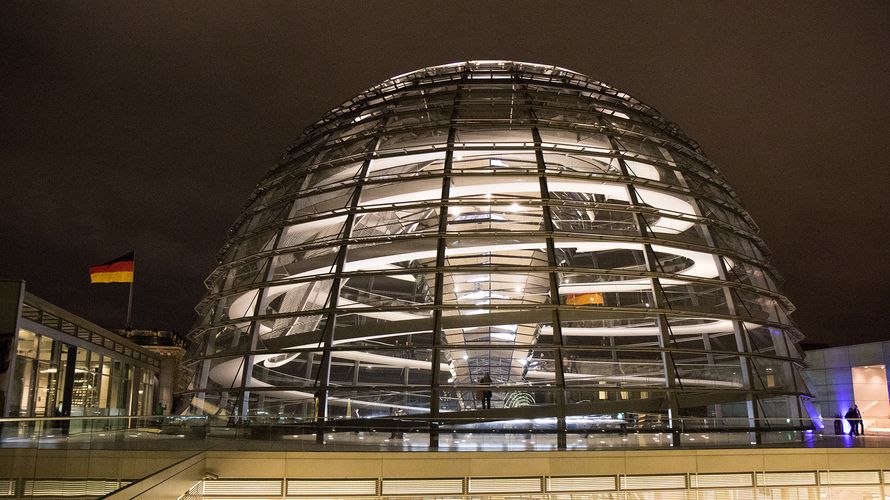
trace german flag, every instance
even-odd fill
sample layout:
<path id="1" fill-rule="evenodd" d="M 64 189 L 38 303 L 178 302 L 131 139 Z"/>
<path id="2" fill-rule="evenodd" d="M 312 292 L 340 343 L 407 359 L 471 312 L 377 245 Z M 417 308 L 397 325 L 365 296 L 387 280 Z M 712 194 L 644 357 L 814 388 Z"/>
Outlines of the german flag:
<path id="1" fill-rule="evenodd" d="M 89 269 L 91 283 L 134 282 L 135 252 L 130 253 L 100 265 L 91 266 Z"/>

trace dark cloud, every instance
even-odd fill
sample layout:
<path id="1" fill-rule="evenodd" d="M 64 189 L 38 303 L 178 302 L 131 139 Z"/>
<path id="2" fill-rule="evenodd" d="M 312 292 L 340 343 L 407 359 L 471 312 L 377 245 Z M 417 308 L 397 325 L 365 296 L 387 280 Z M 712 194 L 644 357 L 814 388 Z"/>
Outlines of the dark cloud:
<path id="1" fill-rule="evenodd" d="M 6 2 L 0 8 L 0 151 L 2 230 L 0 276 L 27 280 L 31 291 L 106 326 L 121 324 L 127 299 L 125 285 L 88 286 L 86 267 L 134 249 L 138 252 L 136 325 L 188 330 L 215 254 L 250 190 L 298 133 L 327 110 L 385 78 L 420 67 L 468 59 L 512 59 L 560 65 L 606 81 L 651 104 L 695 138 L 726 175 L 758 223 L 786 280 L 785 291 L 799 309 L 793 316 L 811 340 L 839 344 L 883 339 L 883 303 L 890 294 L 885 247 L 890 235 L 886 204 L 890 78 L 890 10 L 885 2 L 825 3 L 702 2 L 245 2 Z"/>

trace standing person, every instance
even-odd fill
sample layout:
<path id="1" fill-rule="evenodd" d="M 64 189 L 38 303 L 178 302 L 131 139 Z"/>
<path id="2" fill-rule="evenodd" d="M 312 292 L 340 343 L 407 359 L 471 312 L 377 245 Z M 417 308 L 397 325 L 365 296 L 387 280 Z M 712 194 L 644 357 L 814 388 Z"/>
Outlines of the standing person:
<path id="1" fill-rule="evenodd" d="M 860 410 L 859 410 L 858 406 L 854 403 L 852 409 L 854 413 L 854 417 L 853 424 L 857 431 L 857 434 L 864 435 L 864 425 Z"/>
<path id="2" fill-rule="evenodd" d="M 391 421 L 392 431 L 389 439 L 397 439 L 398 435 L 398 422 L 396 418 L 399 414 L 398 410 L 394 407 L 390 407 L 390 416 L 392 417 Z"/>
<path id="3" fill-rule="evenodd" d="M 854 407 L 850 407 L 844 416 L 850 426 L 850 430 L 849 435 L 854 436 L 858 436 L 858 423 L 856 422 L 856 418 L 857 412 Z"/>
<path id="4" fill-rule="evenodd" d="M 482 405 L 483 409 L 491 409 L 491 403 L 493 394 L 490 388 L 492 380 L 489 373 L 487 371 L 480 382 L 486 386 L 482 393 Z"/>

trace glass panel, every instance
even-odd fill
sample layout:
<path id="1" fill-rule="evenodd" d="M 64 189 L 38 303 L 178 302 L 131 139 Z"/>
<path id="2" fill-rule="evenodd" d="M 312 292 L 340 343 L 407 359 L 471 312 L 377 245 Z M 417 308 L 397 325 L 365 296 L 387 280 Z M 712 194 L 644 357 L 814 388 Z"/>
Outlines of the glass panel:
<path id="1" fill-rule="evenodd" d="M 691 353 L 673 353 L 672 357 L 677 376 L 684 388 L 695 389 L 703 388 L 725 390 L 739 390 L 744 389 L 741 362 L 738 357 L 723 357 L 717 360 L 714 356 L 703 353 L 699 354 Z M 681 345 L 681 348 L 689 348 L 689 345 Z M 700 345 L 696 349 L 702 349 Z M 685 344 L 689 344 L 688 340 Z"/>
<path id="2" fill-rule="evenodd" d="M 659 163 L 645 161 L 641 158 L 635 159 L 624 158 L 624 162 L 629 175 L 638 178 L 634 180 L 634 184 L 643 184 L 637 179 L 648 179 L 668 184 L 674 186 L 686 187 L 681 182 L 675 169 Z"/>
<path id="3" fill-rule="evenodd" d="M 210 344 L 210 348 L 203 352 L 207 355 L 212 355 L 229 352 L 228 353 L 242 352 L 250 348 L 250 322 L 237 325 L 230 325 L 206 330 L 202 333 L 202 337 Z"/>
<path id="4" fill-rule="evenodd" d="M 269 262 L 269 258 L 262 258 L 242 264 L 233 267 L 217 281 L 219 288 L 217 292 L 259 283 L 265 280 L 267 267 Z"/>
<path id="5" fill-rule="evenodd" d="M 755 320 L 779 321 L 776 307 L 777 307 L 775 299 L 747 290 L 735 289 L 732 291 L 740 300 L 740 307 L 737 313 Z"/>
<path id="6" fill-rule="evenodd" d="M 332 242 L 342 236 L 342 229 L 346 219 L 346 215 L 324 218 L 297 224 L 289 226 L 283 229 L 281 236 L 276 248 L 280 249 L 292 247 L 307 243 L 318 243 L 328 241 Z"/>
<path id="7" fill-rule="evenodd" d="M 256 231 L 285 217 L 290 212 L 290 203 L 279 203 L 274 206 L 260 211 L 249 216 L 247 220 L 243 221 L 238 229 L 237 234 L 239 237 L 243 236 L 247 233 Z"/>
<path id="8" fill-rule="evenodd" d="M 455 147 L 498 146 L 509 146 L 524 145 L 530 147 L 534 145 L 530 128 L 520 127 L 509 127 L 487 128 L 483 127 L 475 128 L 461 126 L 456 132 L 455 143 Z"/>
<path id="9" fill-rule="evenodd" d="M 9 415 L 17 417 L 27 417 L 32 415 L 33 409 L 31 403 L 35 390 L 36 361 L 31 358 L 16 356 L 15 361 L 15 371 L 12 380 L 10 393 L 7 397 L 9 402 Z"/>
<path id="10" fill-rule="evenodd" d="M 222 260 L 223 263 L 231 262 L 267 250 L 271 249 L 278 231 L 274 229 L 262 232 L 251 236 L 244 240 L 238 242 L 231 247 L 226 253 Z"/>
<path id="11" fill-rule="evenodd" d="M 642 245 L 637 243 L 590 241 L 565 237 L 554 238 L 557 264 L 562 267 L 601 269 L 619 269 L 626 272 L 635 271 L 645 272 L 647 268 Z"/>
<path id="12" fill-rule="evenodd" d="M 538 127 L 544 147 L 548 147 L 552 144 L 556 144 L 563 148 L 567 147 L 579 150 L 606 153 L 610 152 L 612 148 L 608 137 L 600 132 L 583 128 L 569 129 L 562 129 L 543 127 Z"/>
<path id="13" fill-rule="evenodd" d="M 302 216 L 317 215 L 328 213 L 334 210 L 341 209 L 349 206 L 353 196 L 354 188 L 350 187 L 348 188 L 332 190 L 315 194 L 308 194 L 297 197 L 295 201 L 289 218 L 294 219 Z"/>
<path id="14" fill-rule="evenodd" d="M 319 369 L 324 354 L 320 351 L 303 351 L 295 352 L 281 351 L 277 353 L 258 355 L 251 358 L 253 363 L 251 371 L 251 376 L 246 386 L 251 387 L 262 387 L 271 386 L 281 388 L 294 388 L 275 395 L 283 400 L 311 398 L 315 388 L 319 383 Z M 341 363 L 337 362 L 332 368 L 332 373 L 338 371 Z"/>
<path id="15" fill-rule="evenodd" d="M 662 387 L 666 385 L 663 359 L 661 352 L 628 351 L 612 350 L 564 349 L 563 353 L 566 370 L 566 385 L 574 387 L 589 387 L 603 389 L 619 387 L 624 388 L 639 388 Z M 595 399 L 609 399 L 599 394 Z"/>
<path id="16" fill-rule="evenodd" d="M 548 151 L 544 151 L 543 156 L 546 166 L 547 173 L 574 173 L 587 175 L 592 174 L 598 176 L 617 176 L 621 175 L 621 170 L 619 164 L 615 159 L 607 157 L 595 157 L 573 153 Z"/>
<path id="17" fill-rule="evenodd" d="M 666 301 L 666 307 L 675 311 L 696 311 L 721 314 L 729 314 L 729 309 L 726 301 L 726 297 L 722 286 L 684 282 L 679 280 L 669 279 L 671 280 L 660 280 Z"/>
<path id="18" fill-rule="evenodd" d="M 288 278 L 303 279 L 325 274 L 333 273 L 335 269 L 334 264 L 339 247 L 332 245 L 316 249 L 302 250 L 280 254 L 273 257 L 271 279 L 276 281 Z"/>
<path id="19" fill-rule="evenodd" d="M 470 173 L 488 172 L 495 173 L 533 173 L 538 171 L 536 156 L 533 152 L 518 150 L 467 151 L 455 151 L 452 166 L 452 170 L 457 173 L 465 172 Z"/>
<path id="20" fill-rule="evenodd" d="M 240 386 L 244 371 L 244 356 L 228 356 L 208 359 L 206 362 L 209 364 L 208 375 L 205 386 L 197 387 L 196 390 L 207 390 L 236 388 Z M 110 393 L 111 401 L 117 401 L 117 386 L 114 382 L 116 377 L 113 376 L 110 381 L 111 387 Z M 119 369 L 119 363 L 115 363 L 115 370 Z"/>
<path id="21" fill-rule="evenodd" d="M 379 211 L 357 214 L 352 230 L 352 238 L 374 238 L 432 232 L 438 230 L 439 216 L 439 207 L 420 207 L 397 210 Z"/>
<path id="22" fill-rule="evenodd" d="M 771 276 L 761 267 L 736 259 L 731 260 L 725 257 L 721 257 L 727 270 L 727 280 L 751 285 L 761 288 L 774 291 L 776 290 L 776 286 Z"/>
<path id="23" fill-rule="evenodd" d="M 440 151 L 409 154 L 400 154 L 387 156 L 382 152 L 379 157 L 372 160 L 369 166 L 367 178 L 371 180 L 398 179 L 442 172 L 444 168 L 445 151 Z"/>
<path id="24" fill-rule="evenodd" d="M 548 187 L 550 191 L 551 198 L 555 200 L 563 200 L 571 202 L 581 202 L 585 204 L 608 203 L 622 206 L 628 204 L 628 195 L 626 186 L 618 183 L 610 183 L 584 179 L 560 178 L 548 179 Z"/>
<path id="25" fill-rule="evenodd" d="M 337 316 L 335 332 L 335 338 L 338 344 L 352 344 L 361 343 L 365 341 L 377 343 L 384 339 L 386 343 L 397 341 L 402 342 L 417 335 L 417 341 L 428 341 L 431 337 L 430 331 L 433 325 L 432 311 L 413 311 L 409 309 L 400 311 L 395 310 L 342 313 Z M 365 309 L 365 307 L 351 306 L 356 309 Z"/>
<path id="26" fill-rule="evenodd" d="M 257 348 L 261 350 L 267 348 L 277 349 L 281 346 L 305 343 L 318 343 L 321 334 L 324 330 L 327 319 L 327 313 L 311 314 L 295 312 L 285 317 L 261 321 L 259 326 L 260 334 L 260 341 Z M 281 340 L 286 336 L 288 340 Z"/>
<path id="27" fill-rule="evenodd" d="M 436 258 L 436 240 L 429 238 L 396 239 L 361 245 L 352 245 L 347 253 L 346 272 L 370 271 L 389 271 L 392 278 L 408 281 L 415 281 L 411 275 L 413 270 L 434 266 Z"/>
<path id="28" fill-rule="evenodd" d="M 330 166 L 325 166 L 314 169 L 303 178 L 303 189 L 322 189 L 337 184 L 346 185 L 357 180 L 363 161 L 357 161 L 338 165 Z"/>
<path id="29" fill-rule="evenodd" d="M 701 245 L 709 245 L 708 239 L 705 235 L 705 227 L 690 220 L 667 216 L 661 216 L 645 213 L 642 215 L 646 224 L 646 232 L 653 237 L 666 240 Z"/>
<path id="30" fill-rule="evenodd" d="M 458 266 L 477 266 L 510 265 L 522 266 L 537 265 L 546 265 L 547 261 L 543 237 L 533 237 L 515 236 L 509 243 L 505 243 L 499 238 L 468 238 L 453 237 L 446 242 L 446 263 L 447 267 Z"/>
<path id="31" fill-rule="evenodd" d="M 758 229 L 746 221 L 738 214 L 713 202 L 703 199 L 698 200 L 699 205 L 702 209 L 702 216 L 722 221 L 743 231 L 757 234 Z"/>
<path id="32" fill-rule="evenodd" d="M 492 306 L 528 304 L 542 304 L 549 303 L 550 292 L 549 283 L 549 275 L 545 272 L 532 273 L 526 272 L 493 272 L 489 270 L 480 269 L 477 273 L 444 273 L 443 303 L 467 306 Z"/>
<path id="33" fill-rule="evenodd" d="M 560 303 L 567 305 L 585 307 L 598 307 L 647 308 L 654 307 L 655 302 L 652 295 L 652 284 L 650 278 L 612 274 L 570 273 L 558 273 L 560 284 Z"/>
<path id="34" fill-rule="evenodd" d="M 448 230 L 453 232 L 494 231 L 537 231 L 541 229 L 543 223 L 541 206 L 532 206 L 522 203 L 498 204 L 465 204 L 450 207 L 448 213 Z"/>
<path id="35" fill-rule="evenodd" d="M 731 250 L 740 254 L 761 261 L 765 260 L 763 254 L 759 247 L 749 239 L 723 229 L 711 226 L 711 233 L 716 240 L 717 246 Z"/>
<path id="36" fill-rule="evenodd" d="M 606 348 L 626 346 L 647 347 L 657 347 L 659 343 L 660 332 L 656 318 L 642 315 L 632 315 L 622 312 L 612 312 L 591 307 L 572 311 L 561 311 L 563 343 L 567 346 L 591 346 L 599 348 Z M 542 329 L 542 335 L 550 334 L 549 330 Z"/>
<path id="37" fill-rule="evenodd" d="M 430 128 L 417 128 L 389 131 L 381 135 L 378 151 L 385 151 L 390 149 L 403 148 L 413 148 L 437 146 L 444 147 L 447 143 L 449 129 L 447 125 Z"/>
<path id="38" fill-rule="evenodd" d="M 359 139 L 345 142 L 338 145 L 329 147 L 318 154 L 314 161 L 317 163 L 322 163 L 326 161 L 346 159 L 354 155 L 358 156 L 362 153 L 366 152 L 374 143 L 374 141 L 366 138 Z"/>
<path id="39" fill-rule="evenodd" d="M 780 337 L 782 334 L 781 330 L 765 327 L 750 323 L 745 323 L 744 328 L 748 342 L 750 346 L 750 352 L 759 354 L 776 355 L 776 341 L 773 336 Z"/>
<path id="40" fill-rule="evenodd" d="M 406 108 L 403 100 L 398 107 L 403 111 L 390 115 L 387 124 L 387 129 L 404 128 L 442 124 L 446 129 L 453 113 L 451 106 L 438 106 L 430 107 L 428 103 L 418 102 L 420 109 L 405 111 L 411 108 Z M 450 95 L 440 102 L 450 104 L 451 102 Z"/>
<path id="41" fill-rule="evenodd" d="M 332 144 L 365 134 L 382 124 L 383 120 L 375 117 L 371 117 L 369 113 L 365 113 L 348 121 L 349 124 L 342 123 L 339 127 L 335 128 L 328 138 L 328 144 Z"/>
<path id="42" fill-rule="evenodd" d="M 435 178 L 417 179 L 406 180 L 396 183 L 365 184 L 362 191 L 360 206 L 367 208 L 382 206 L 414 204 L 429 200 L 440 200 L 442 192 L 442 180 Z"/>
<path id="43" fill-rule="evenodd" d="M 592 208 L 590 204 L 566 205 L 555 205 L 550 207 L 554 229 L 567 232 L 578 233 L 589 233 L 598 235 L 607 234 L 612 234 L 637 236 L 639 232 L 636 226 L 634 213 L 623 209 L 628 206 L 624 202 L 614 204 L 616 210 Z"/>
<path id="44" fill-rule="evenodd" d="M 513 175 L 494 176 L 490 175 L 468 175 L 455 177 L 452 181 L 450 200 L 461 200 L 486 202 L 490 200 L 536 200 L 540 199 L 541 188 L 539 178 L 535 176 Z"/>
<path id="45" fill-rule="evenodd" d="M 356 390 L 332 389 L 329 394 L 329 414 L 335 417 L 343 417 L 350 413 L 353 417 L 370 418 L 398 417 L 414 414 L 424 414 L 429 412 L 429 390 L 413 388 L 377 388 L 371 386 Z M 404 434 L 394 432 L 389 435 L 391 439 L 404 439 Z M 384 426 L 379 431 L 385 437 L 391 429 Z"/>

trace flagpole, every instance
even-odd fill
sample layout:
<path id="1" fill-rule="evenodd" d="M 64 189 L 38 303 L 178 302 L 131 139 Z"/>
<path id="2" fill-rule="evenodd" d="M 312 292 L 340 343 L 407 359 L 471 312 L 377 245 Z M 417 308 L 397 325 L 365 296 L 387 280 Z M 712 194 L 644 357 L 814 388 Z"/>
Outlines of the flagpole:
<path id="1" fill-rule="evenodd" d="M 131 316 L 133 300 L 133 293 L 135 278 L 135 250 L 133 256 L 133 277 L 130 282 L 128 302 L 127 316 L 126 321 L 126 330 L 129 331 L 131 330 Z"/>

